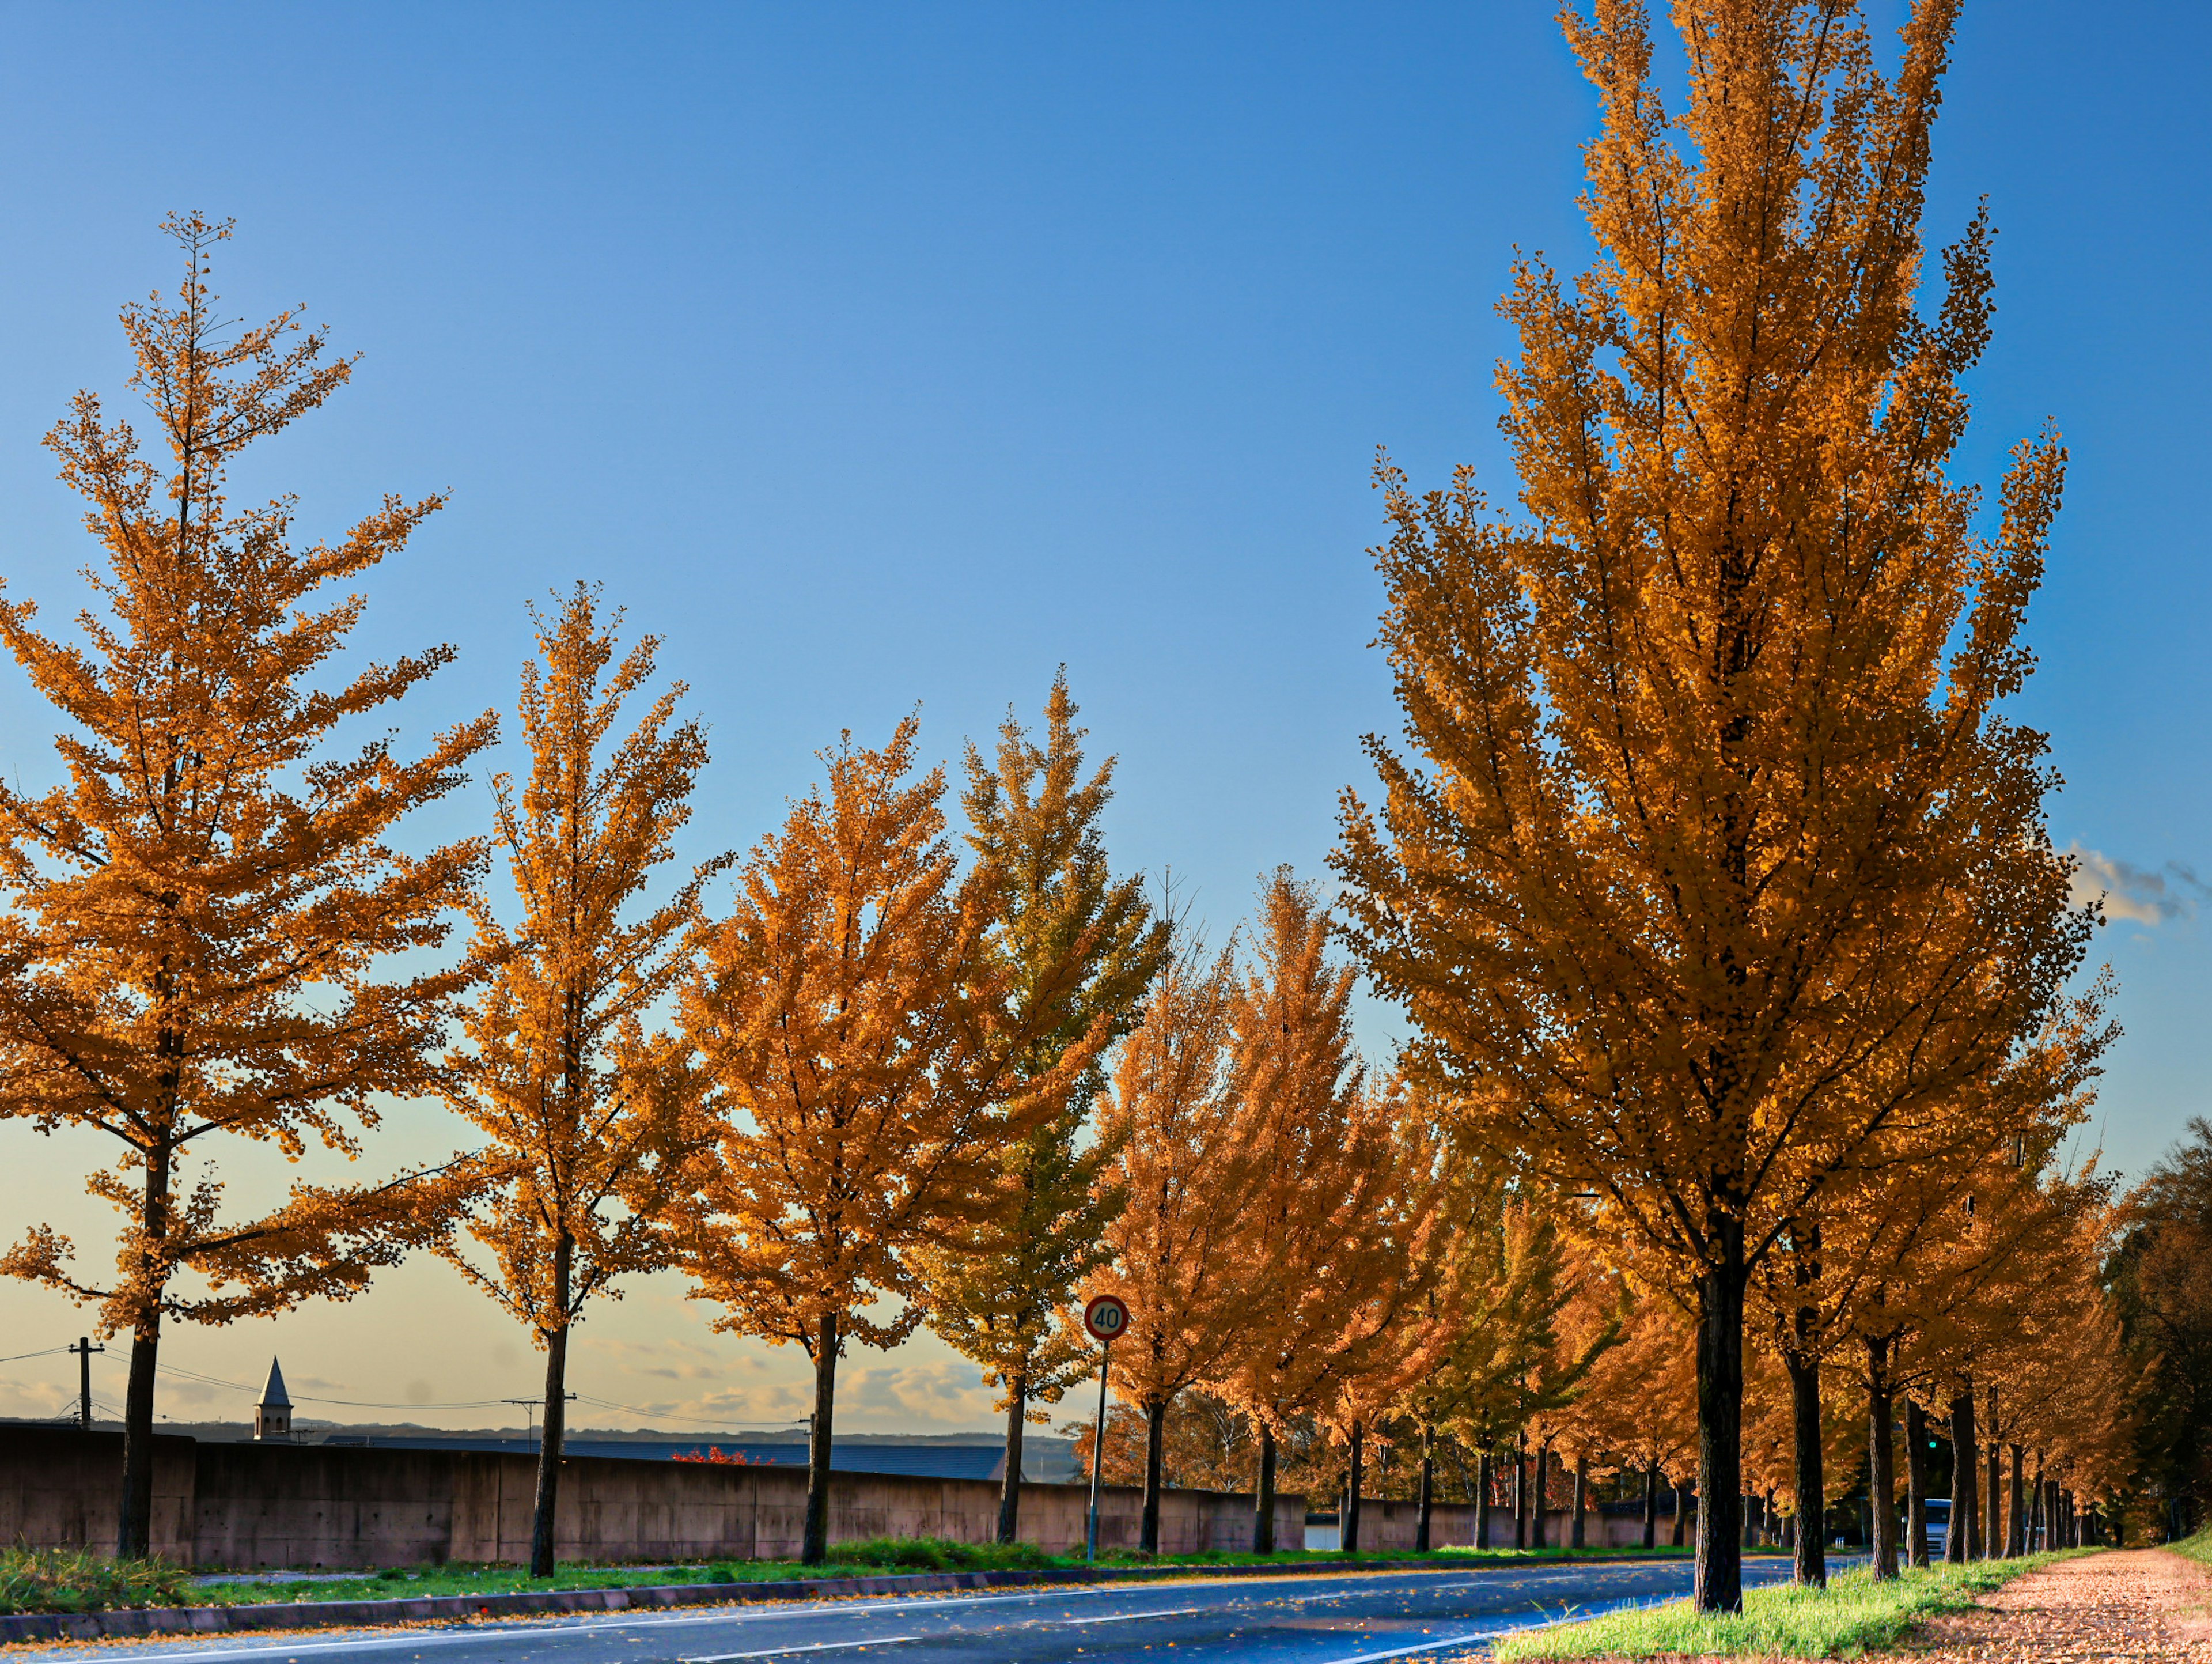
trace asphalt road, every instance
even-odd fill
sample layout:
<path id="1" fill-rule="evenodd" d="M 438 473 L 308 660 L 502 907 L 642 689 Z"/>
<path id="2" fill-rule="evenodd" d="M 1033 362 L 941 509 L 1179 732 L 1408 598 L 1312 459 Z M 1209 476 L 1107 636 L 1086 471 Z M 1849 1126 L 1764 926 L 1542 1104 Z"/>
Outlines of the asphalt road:
<path id="1" fill-rule="evenodd" d="M 389 1631 L 340 1631 L 280 1639 L 249 1636 L 71 1649 L 72 1655 L 128 1658 L 131 1664 L 738 1664 L 753 1660 L 841 1664 L 845 1659 L 905 1664 L 1128 1664 L 1174 1649 L 1183 1664 L 1342 1664 L 1398 1658 L 1443 1661 L 1486 1655 L 1488 1638 L 1539 1622 L 1687 1594 L 1692 1573 L 1686 1561 L 1623 1565 L 1468 1568 L 1406 1573 L 1345 1573 L 781 1604 L 640 1614 L 613 1613 Z M 1786 1580 L 1790 1563 L 1780 1557 L 1747 1562 L 1747 1584 Z"/>

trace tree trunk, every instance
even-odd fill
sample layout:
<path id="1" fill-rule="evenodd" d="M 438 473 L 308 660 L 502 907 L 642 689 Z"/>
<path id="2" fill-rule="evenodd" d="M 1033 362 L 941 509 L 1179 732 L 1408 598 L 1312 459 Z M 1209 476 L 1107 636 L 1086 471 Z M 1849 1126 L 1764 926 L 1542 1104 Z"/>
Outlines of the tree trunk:
<path id="1" fill-rule="evenodd" d="M 1577 1458 L 1573 1484 L 1573 1514 L 1571 1547 L 1578 1551 L 1585 1547 L 1585 1520 L 1588 1497 L 1589 1461 L 1587 1453 L 1579 1453 Z"/>
<path id="2" fill-rule="evenodd" d="M 1793 1550 L 1793 1579 L 1799 1587 L 1826 1588 L 1826 1508 L 1824 1459 L 1821 1439 L 1820 1369 L 1818 1356 L 1785 1351 L 1784 1360 L 1791 1390 L 1793 1422 L 1793 1467 L 1798 1522 Z"/>
<path id="3" fill-rule="evenodd" d="M 1485 1448 L 1478 1453 L 1477 1499 L 1474 1545 L 1479 1550 L 1487 1550 L 1492 1546 L 1491 1496 L 1493 1482 L 1492 1465 L 1490 1449 Z"/>
<path id="4" fill-rule="evenodd" d="M 821 1317 L 817 1341 L 814 1409 L 811 1430 L 808 1484 L 801 1557 L 805 1564 L 822 1564 L 827 1560 L 836 1371 L 840 1343 L 838 1314 L 832 1313 Z"/>
<path id="5" fill-rule="evenodd" d="M 2026 1526 L 2025 1451 L 2021 1444 L 2014 1442 L 2009 1445 L 2010 1463 L 2006 1557 L 2021 1557 L 2027 1551 Z"/>
<path id="6" fill-rule="evenodd" d="M 545 1383 L 530 1551 L 530 1576 L 548 1579 L 554 1575 L 556 1542 L 557 1502 L 562 1452 L 565 1431 L 565 1366 L 568 1329 L 565 1326 L 544 1337 L 547 1353 Z"/>
<path id="7" fill-rule="evenodd" d="M 1026 1417 L 1026 1382 L 1018 1380 L 1010 1384 L 1005 1466 L 996 1537 L 1000 1544 L 1012 1544 L 1018 1540 L 1018 1518 Z"/>
<path id="8" fill-rule="evenodd" d="M 1907 1454 L 1907 1522 L 1905 1550 L 1908 1564 L 1916 1569 L 1926 1569 L 1929 1563 L 1927 1525 L 1927 1421 L 1918 1400 L 1907 1397 L 1905 1408 Z"/>
<path id="9" fill-rule="evenodd" d="M 1647 1466 L 1644 1475 L 1642 1546 L 1647 1551 L 1656 1548 L 1656 1539 L 1658 1466 L 1654 1461 Z"/>
<path id="10" fill-rule="evenodd" d="M 125 1403 L 123 1492 L 118 1518 L 118 1557 L 125 1559 L 143 1559 L 151 1555 L 156 1368 L 161 1334 L 162 1282 L 152 1274 L 160 1265 L 161 1246 L 168 1234 L 167 1186 L 171 1173 L 171 1149 L 165 1143 L 147 1153 L 141 1190 L 140 1229 L 148 1245 L 140 1250 L 137 1282 L 140 1308 L 135 1315 Z M 157 1048 L 166 1056 L 176 1053 L 181 1043 L 166 1023 L 157 1036 Z M 156 990 L 167 990 L 168 974 L 166 958 Z M 176 1075 L 166 1076 L 173 1091 Z M 170 790 L 175 789 L 173 765 Z"/>
<path id="11" fill-rule="evenodd" d="M 1723 1217 L 1712 1222 L 1719 1263 L 1709 1265 L 1699 1283 L 1699 1316 L 1697 1344 L 1698 1418 L 1698 1510 L 1694 1602 L 1699 1612 L 1737 1612 L 1742 1608 L 1741 1532 L 1742 1504 L 1741 1441 L 1743 1318 L 1747 1276 L 1741 1222 Z"/>
<path id="12" fill-rule="evenodd" d="M 123 1497 L 117 1551 L 118 1559 L 143 1559 L 150 1557 L 153 1503 L 155 1393 L 161 1314 L 157 1304 L 151 1311 L 141 1314 L 134 1326 L 125 1404 Z"/>
<path id="13" fill-rule="evenodd" d="M 2002 1444 L 1993 1440 L 1986 1443 L 1983 1479 L 1984 1506 L 1984 1523 L 1982 1546 L 1984 1557 L 1992 1560 L 2004 1557 L 2006 1543 L 2003 1516 Z M 1993 1404 L 1990 1423 L 1993 1428 L 1996 1421 Z"/>
<path id="14" fill-rule="evenodd" d="M 1434 1431 L 1432 1426 L 1425 1423 L 1422 1428 L 1422 1450 L 1418 1492 L 1418 1513 L 1415 1547 L 1417 1552 L 1429 1552 L 1432 1547 L 1434 1455 Z"/>
<path id="15" fill-rule="evenodd" d="M 1670 1546 L 1681 1547 L 1685 1544 L 1686 1495 L 1681 1484 L 1678 1482 L 1670 1486 L 1673 1502 L 1673 1513 Z"/>
<path id="16" fill-rule="evenodd" d="M 1867 1427 L 1869 1457 L 1869 1498 L 1872 1530 L 1872 1576 L 1875 1581 L 1894 1581 L 1899 1574 L 1895 1497 L 1893 1391 L 1888 1374 L 1890 1340 L 1869 1337 L 1864 1340 L 1868 1373 Z"/>
<path id="17" fill-rule="evenodd" d="M 1516 1551 L 1526 1551 L 1529 1546 L 1528 1532 L 1528 1456 L 1525 1433 L 1517 1435 L 1514 1452 L 1513 1506 L 1515 1522 L 1515 1547 Z"/>
<path id="18" fill-rule="evenodd" d="M 1547 1438 L 1539 1446 L 1534 1462 L 1532 1490 L 1531 1532 L 1530 1547 L 1540 1551 L 1546 1545 L 1547 1497 L 1551 1440 Z"/>
<path id="19" fill-rule="evenodd" d="M 1258 1454 L 1253 1544 L 1254 1553 L 1271 1556 L 1276 1550 L 1274 1515 L 1276 1484 L 1277 1448 L 1272 1428 L 1265 1420 L 1258 1421 Z"/>
<path id="20" fill-rule="evenodd" d="M 1358 1553 L 1360 1521 L 1360 1495 L 1363 1481 L 1364 1424 L 1356 1417 L 1352 1423 L 1346 1503 L 1340 1522 L 1340 1551 L 1347 1555 Z"/>
<path id="21" fill-rule="evenodd" d="M 1976 1453 L 1978 1448 L 1972 1390 L 1969 1383 L 1951 1401 L 1949 1417 L 1953 1461 L 1952 1490 L 1945 1553 L 1947 1563 L 1964 1563 L 1976 1556 L 1978 1511 L 1976 1493 Z"/>
<path id="22" fill-rule="evenodd" d="M 1155 1555 L 1158 1553 L 1165 1420 L 1169 1401 L 1162 1399 L 1146 1401 L 1146 1455 L 1145 1488 L 1142 1506 L 1139 1548 L 1144 1554 Z"/>
<path id="23" fill-rule="evenodd" d="M 1997 1440 L 1999 1402 L 1997 1387 L 1993 1383 L 1988 1390 L 1988 1431 L 1990 1436 L 1986 1447 L 1985 1527 L 1983 1545 L 1985 1558 L 1994 1559 L 2003 1557 L 2002 1448 Z"/>

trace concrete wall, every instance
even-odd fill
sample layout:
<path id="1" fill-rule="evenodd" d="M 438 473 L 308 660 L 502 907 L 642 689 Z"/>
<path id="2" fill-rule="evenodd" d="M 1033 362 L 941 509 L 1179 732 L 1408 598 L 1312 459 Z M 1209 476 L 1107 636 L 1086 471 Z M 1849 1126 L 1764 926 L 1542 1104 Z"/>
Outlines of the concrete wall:
<path id="1" fill-rule="evenodd" d="M 370 1567 L 425 1563 L 513 1561 L 526 1558 L 535 1480 L 535 1459 L 522 1454 L 255 1444 L 198 1444 L 188 1439 L 157 1440 L 155 1549 L 186 1564 L 226 1567 Z M 587 1457 L 565 1460 L 557 1520 L 558 1552 L 563 1558 L 611 1561 L 795 1557 L 804 1518 L 805 1470 Z M 0 1426 L 0 1540 L 42 1546 L 112 1547 L 121 1472 L 121 1435 L 48 1427 Z M 996 1483 L 858 1473 L 832 1473 L 830 1535 L 833 1542 L 887 1535 L 988 1542 L 995 1533 L 999 1491 Z M 1163 1496 L 1161 1548 L 1170 1552 L 1250 1546 L 1253 1502 L 1249 1496 L 1170 1490 Z M 1085 1535 L 1087 1487 L 1024 1484 L 1021 1536 L 1054 1552 L 1080 1550 Z M 1135 1546 L 1142 1493 L 1133 1488 L 1107 1487 L 1101 1495 L 1101 1547 Z M 1277 1499 L 1277 1544 L 1292 1548 L 1303 1542 L 1305 1498 Z"/>
<path id="2" fill-rule="evenodd" d="M 37 1426 L 0 1429 L 0 1543 L 43 1546 L 88 1546 L 112 1552 L 118 1533 L 123 1442 L 121 1435 Z M 155 1553 L 173 1559 L 187 1559 L 193 1534 L 194 1442 L 188 1439 L 156 1436 L 152 1540 Z"/>

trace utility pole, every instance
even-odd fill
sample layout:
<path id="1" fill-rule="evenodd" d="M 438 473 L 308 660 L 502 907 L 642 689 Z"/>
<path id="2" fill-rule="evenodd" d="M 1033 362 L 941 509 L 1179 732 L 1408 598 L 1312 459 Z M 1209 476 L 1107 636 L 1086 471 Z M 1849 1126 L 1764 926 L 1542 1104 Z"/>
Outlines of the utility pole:
<path id="1" fill-rule="evenodd" d="M 91 1345 L 88 1337 L 81 1337 L 77 1344 L 65 1349 L 71 1354 L 79 1356 L 81 1363 L 80 1426 L 82 1430 L 90 1431 L 93 1425 L 93 1407 L 89 1379 L 89 1356 L 95 1353 L 104 1353 L 106 1347 Z"/>
<path id="2" fill-rule="evenodd" d="M 537 1439 L 537 1431 L 534 1419 L 535 1412 L 542 1406 L 544 1400 L 540 1398 L 503 1399 L 506 1404 L 520 1405 L 526 1408 L 526 1436 L 535 1445 Z M 574 1401 L 578 1395 L 573 1391 L 562 1394 L 564 1400 Z"/>

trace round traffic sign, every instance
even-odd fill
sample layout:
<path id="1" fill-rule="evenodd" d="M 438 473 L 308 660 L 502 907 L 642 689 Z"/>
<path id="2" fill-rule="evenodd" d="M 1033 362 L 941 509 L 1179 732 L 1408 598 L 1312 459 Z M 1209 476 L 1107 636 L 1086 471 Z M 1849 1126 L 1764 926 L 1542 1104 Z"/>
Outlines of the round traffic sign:
<path id="1" fill-rule="evenodd" d="M 1093 1338 L 1103 1343 L 1109 1343 L 1125 1331 L 1128 1320 L 1127 1308 L 1119 1298 L 1109 1295 L 1102 1295 L 1092 1299 L 1086 1307 L 1084 1321 L 1086 1329 Z"/>

